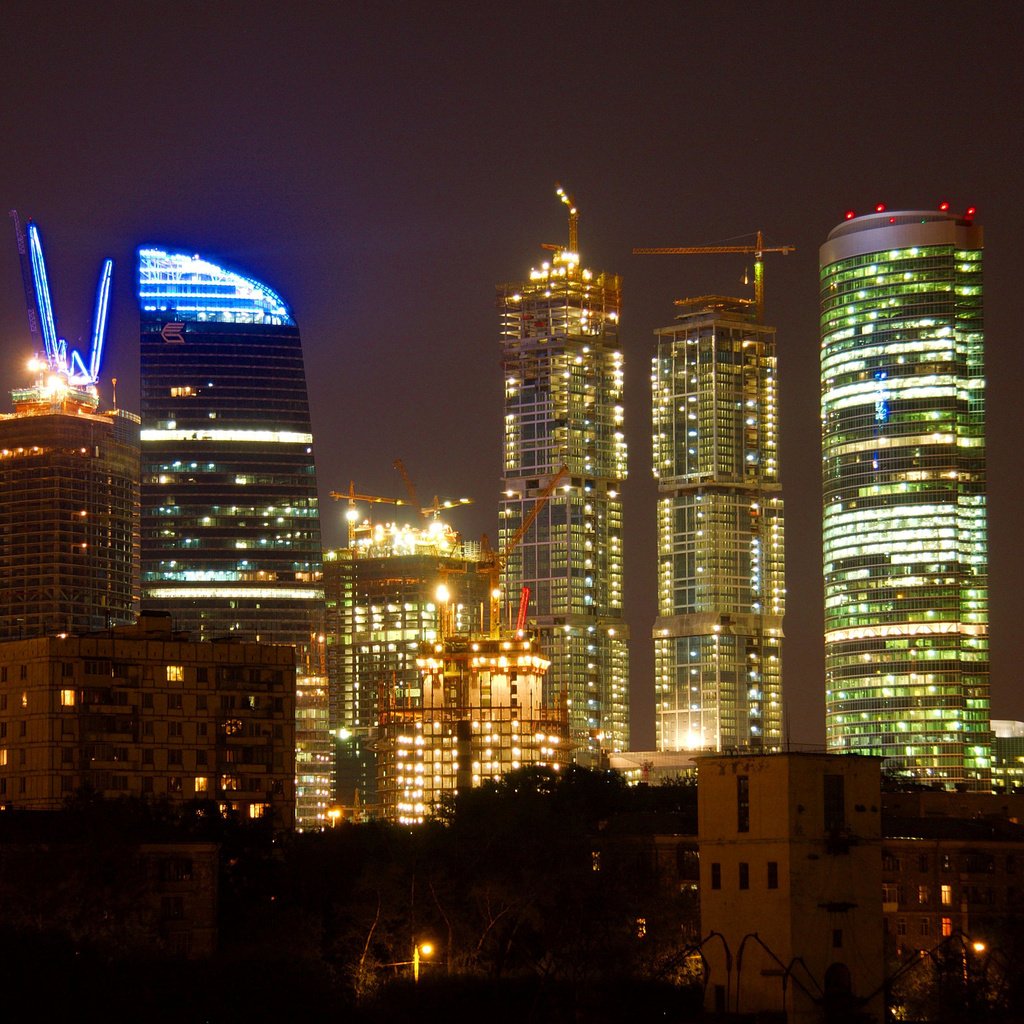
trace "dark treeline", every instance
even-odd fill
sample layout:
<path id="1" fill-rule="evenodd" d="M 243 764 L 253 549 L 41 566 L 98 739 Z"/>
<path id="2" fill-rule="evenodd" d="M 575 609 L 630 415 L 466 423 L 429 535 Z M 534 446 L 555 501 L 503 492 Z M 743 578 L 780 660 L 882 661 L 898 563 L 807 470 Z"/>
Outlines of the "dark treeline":
<path id="1" fill-rule="evenodd" d="M 396 1020 L 426 1012 L 426 1019 L 516 1021 L 688 1020 L 696 1013 L 702 996 L 687 955 L 697 928 L 696 896 L 678 885 L 674 853 L 668 866 L 655 854 L 654 833 L 692 840 L 696 831 L 696 789 L 687 784 L 629 788 L 615 774 L 572 769 L 560 776 L 529 768 L 459 797 L 427 825 L 409 829 L 377 823 L 340 826 L 327 832 L 275 836 L 264 826 L 222 819 L 211 806 L 198 804 L 179 809 L 130 801 L 107 803 L 82 795 L 57 815 L 0 815 L 0 982 L 10 1005 L 45 1006 L 83 1019 L 229 1022 L 294 1018 L 306 1013 L 354 1022 Z M 211 958 L 191 961 L 171 958 L 137 914 L 141 885 L 131 852 L 140 842 L 216 842 L 219 851 L 218 950 Z"/>

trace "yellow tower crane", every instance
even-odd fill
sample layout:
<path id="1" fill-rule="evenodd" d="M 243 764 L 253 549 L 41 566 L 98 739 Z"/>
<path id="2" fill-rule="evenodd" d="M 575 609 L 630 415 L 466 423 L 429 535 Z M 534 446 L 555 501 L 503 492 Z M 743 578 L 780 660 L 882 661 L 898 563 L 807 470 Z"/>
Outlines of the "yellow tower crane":
<path id="1" fill-rule="evenodd" d="M 348 527 L 348 541 L 349 547 L 353 546 L 355 526 L 358 515 L 355 509 L 356 502 L 379 503 L 384 503 L 396 505 L 408 505 L 404 500 L 390 497 L 357 493 L 354 486 L 354 481 L 350 481 L 350 489 L 346 492 L 330 491 L 330 497 L 337 501 L 347 501 L 349 506 L 346 516 Z"/>
<path id="2" fill-rule="evenodd" d="M 403 460 L 399 458 L 394 460 L 393 465 L 400 475 L 406 488 L 411 504 L 418 509 L 421 515 L 428 521 L 438 519 L 442 511 L 472 503 L 472 499 L 467 498 L 449 499 L 440 499 L 437 495 L 429 506 L 421 506 L 417 490 L 406 469 Z"/>
<path id="3" fill-rule="evenodd" d="M 795 246 L 788 245 L 765 247 L 762 231 L 757 231 L 755 245 L 729 245 L 678 247 L 642 247 L 631 250 L 634 255 L 698 255 L 721 254 L 745 254 L 754 256 L 754 294 L 753 305 L 757 323 L 763 323 L 764 301 L 763 258 L 767 253 L 780 253 L 784 255 L 795 251 Z M 693 300 L 677 300 L 676 305 L 690 304 Z M 740 299 L 743 303 L 750 304 L 750 300 Z"/>

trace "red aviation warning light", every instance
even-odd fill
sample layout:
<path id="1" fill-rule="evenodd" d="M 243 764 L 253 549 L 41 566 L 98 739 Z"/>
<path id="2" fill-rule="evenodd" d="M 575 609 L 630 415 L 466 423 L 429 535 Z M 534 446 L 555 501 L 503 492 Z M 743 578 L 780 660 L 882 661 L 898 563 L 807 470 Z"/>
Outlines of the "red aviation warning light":
<path id="1" fill-rule="evenodd" d="M 947 201 L 941 201 L 938 208 L 942 212 L 948 212 L 950 208 L 950 203 Z"/>
<path id="2" fill-rule="evenodd" d="M 965 220 L 972 221 L 976 213 L 976 207 L 971 206 L 966 209 L 964 217 L 965 216 Z"/>
<path id="3" fill-rule="evenodd" d="M 875 213 L 881 213 L 886 211 L 886 205 L 883 203 L 878 203 L 875 207 Z"/>
<path id="4" fill-rule="evenodd" d="M 846 210 L 845 215 L 845 220 L 850 220 L 854 219 L 856 215 L 854 210 Z"/>

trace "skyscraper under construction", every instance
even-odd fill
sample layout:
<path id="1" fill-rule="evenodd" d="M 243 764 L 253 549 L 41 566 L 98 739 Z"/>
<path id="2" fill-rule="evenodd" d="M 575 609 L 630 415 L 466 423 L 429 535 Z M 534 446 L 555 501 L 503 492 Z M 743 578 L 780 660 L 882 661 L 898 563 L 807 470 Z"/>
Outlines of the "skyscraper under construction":
<path id="1" fill-rule="evenodd" d="M 622 483 L 626 475 L 626 444 L 623 432 L 623 359 L 618 337 L 621 296 L 620 277 L 585 269 L 579 255 L 576 206 L 560 189 L 559 196 L 569 208 L 569 245 L 548 246 L 552 254 L 526 278 L 497 288 L 505 385 L 504 418 L 504 490 L 499 509 L 499 536 L 502 549 L 509 545 L 504 576 L 506 599 L 516 604 L 528 588 L 528 623 L 536 632 L 543 655 L 551 662 L 545 685 L 548 700 L 565 700 L 575 759 L 584 764 L 599 765 L 602 752 L 626 749 L 629 739 L 628 635 L 623 616 Z M 517 546 L 510 544 L 540 498 L 546 494 L 564 465 L 567 471 Z"/>
<path id="2" fill-rule="evenodd" d="M 684 301 L 675 325 L 656 330 L 657 348 L 652 370 L 654 474 L 658 481 L 659 616 L 654 627 L 657 744 L 660 750 L 741 749 L 768 751 L 779 749 L 782 738 L 782 620 L 785 604 L 783 511 L 777 451 L 777 389 L 775 329 L 762 323 L 761 260 L 765 251 L 759 235 L 756 247 L 710 247 L 695 252 L 746 251 L 755 256 L 755 300 L 710 296 Z"/>
<path id="3" fill-rule="evenodd" d="M 675 325 L 657 330 L 658 348 L 653 364 L 654 470 L 658 480 L 659 617 L 655 625 L 656 721 L 658 749 L 777 749 L 781 740 L 781 646 L 784 603 L 783 522 L 776 447 L 775 328 L 752 322 L 749 312 L 725 305 L 718 308 L 698 308 L 682 316 Z"/>

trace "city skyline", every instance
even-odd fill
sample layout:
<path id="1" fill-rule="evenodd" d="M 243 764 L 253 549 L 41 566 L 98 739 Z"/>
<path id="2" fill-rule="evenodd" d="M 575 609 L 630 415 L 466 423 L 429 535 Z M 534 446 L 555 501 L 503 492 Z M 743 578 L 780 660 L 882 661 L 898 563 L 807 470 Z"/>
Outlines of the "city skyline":
<path id="1" fill-rule="evenodd" d="M 1013 623 L 1024 611 L 1014 583 L 1024 570 L 1012 523 L 1020 497 L 1012 443 L 1021 432 L 1022 361 L 1012 347 L 1014 242 L 1024 228 L 1018 193 L 1021 13 L 1011 7 L 973 12 L 968 26 L 958 5 L 938 4 L 922 22 L 910 10 L 801 4 L 771 17 L 727 3 L 706 11 L 653 2 L 625 20 L 613 4 L 517 5 L 441 15 L 423 3 L 326 15 L 266 9 L 247 19 L 229 7 L 181 19 L 115 4 L 96 12 L 50 12 L 14 3 L 2 61 L 7 149 L 0 185 L 8 204 L 44 224 L 57 312 L 90 308 L 98 259 L 115 257 L 107 370 L 118 379 L 118 404 L 137 411 L 137 326 L 130 270 L 134 248 L 150 239 L 215 254 L 275 284 L 302 323 L 322 497 L 354 480 L 362 491 L 402 495 L 391 462 L 401 456 L 423 492 L 472 496 L 476 503 L 451 518 L 468 539 L 496 533 L 493 497 L 500 482 L 501 395 L 495 367 L 493 289 L 542 241 L 562 238 L 565 212 L 550 193 L 557 180 L 572 190 L 580 208 L 581 245 L 590 264 L 623 276 L 627 440 L 631 443 L 626 509 L 624 606 L 632 631 L 633 745 L 653 744 L 653 670 L 646 637 L 656 616 L 654 502 L 647 436 L 652 330 L 671 321 L 674 299 L 701 293 L 736 293 L 745 259 L 643 261 L 628 256 L 632 246 L 715 243 L 763 229 L 769 241 L 793 243 L 797 252 L 766 267 L 766 320 L 778 328 L 781 468 L 787 499 L 786 713 L 795 741 L 821 743 L 824 735 L 816 247 L 846 208 L 976 206 L 986 230 L 993 714 L 1024 719 L 1024 698 L 1014 694 L 1014 667 L 1023 650 Z M 5 391 L 21 384 L 28 337 L 12 234 L 0 248 L 0 380 Z M 728 38 L 730 52 L 751 55 L 725 74 L 712 41 Z M 62 331 L 79 351 L 90 325 L 69 321 Z M 328 545 L 343 540 L 338 509 L 325 531 Z M 546 26 L 527 48 L 521 40 L 524 22 Z M 581 97 L 575 114 L 557 97 L 563 89 Z"/>

